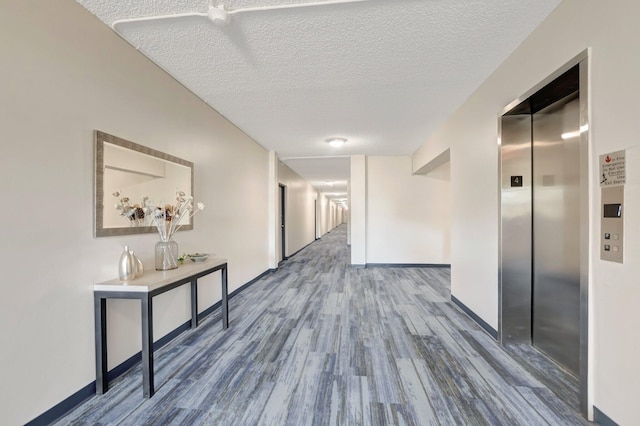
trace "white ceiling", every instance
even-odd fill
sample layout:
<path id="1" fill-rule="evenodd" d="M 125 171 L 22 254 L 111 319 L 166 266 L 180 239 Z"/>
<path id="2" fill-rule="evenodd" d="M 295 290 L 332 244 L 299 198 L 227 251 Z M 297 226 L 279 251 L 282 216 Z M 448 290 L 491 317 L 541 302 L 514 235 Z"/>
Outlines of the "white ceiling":
<path id="1" fill-rule="evenodd" d="M 331 4 L 271 10 L 237 10 L 247 8 L 308 3 L 302 0 L 224 0 L 225 9 L 233 12 L 227 25 L 214 24 L 205 17 L 187 17 L 117 24 L 117 30 L 124 38 L 267 149 L 273 150 L 294 170 L 326 192 L 336 192 L 321 186 L 325 182 L 347 181 L 349 172 L 349 155 L 411 155 L 562 0 L 367 0 L 344 4 Z M 106 24 L 123 19 L 198 12 L 205 14 L 212 3 L 208 0 L 77 0 Z M 335 135 L 349 140 L 342 148 L 332 148 L 324 141 Z"/>

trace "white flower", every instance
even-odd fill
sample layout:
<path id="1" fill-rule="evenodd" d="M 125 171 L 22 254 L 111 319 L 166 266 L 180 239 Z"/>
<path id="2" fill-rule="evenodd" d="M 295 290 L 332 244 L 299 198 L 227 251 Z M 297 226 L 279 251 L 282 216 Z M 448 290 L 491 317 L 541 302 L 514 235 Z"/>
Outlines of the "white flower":
<path id="1" fill-rule="evenodd" d="M 204 203 L 197 203 L 197 210 L 194 207 L 194 198 L 190 195 L 186 195 L 184 191 L 176 190 L 176 202 L 173 204 L 166 204 L 162 203 L 158 205 L 150 201 L 149 196 L 140 196 L 140 204 L 131 205 L 129 197 L 127 197 L 119 191 L 112 193 L 117 198 L 119 198 L 119 203 L 115 204 L 115 209 L 119 211 L 121 215 L 130 220 L 132 226 L 135 219 L 137 226 L 148 225 L 153 222 L 158 230 L 163 241 L 170 239 L 173 234 L 182 227 L 186 218 L 186 223 L 198 211 L 204 209 Z"/>

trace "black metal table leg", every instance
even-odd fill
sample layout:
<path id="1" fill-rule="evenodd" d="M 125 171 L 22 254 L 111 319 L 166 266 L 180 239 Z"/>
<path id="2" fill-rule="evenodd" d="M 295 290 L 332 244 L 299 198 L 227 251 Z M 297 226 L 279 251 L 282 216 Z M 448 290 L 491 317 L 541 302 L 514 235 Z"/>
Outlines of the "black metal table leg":
<path id="1" fill-rule="evenodd" d="M 222 313 L 223 329 L 227 329 L 229 325 L 228 310 L 228 294 L 227 271 L 227 267 L 226 265 L 221 269 L 222 289 Z"/>
<path id="2" fill-rule="evenodd" d="M 96 294 L 94 297 L 95 333 L 95 346 L 96 368 L 96 393 L 99 395 L 104 394 L 108 389 L 107 364 L 107 357 L 106 304 L 106 299 Z"/>
<path id="3" fill-rule="evenodd" d="M 228 274 L 227 263 L 223 262 L 196 272 L 191 275 L 176 277 L 175 281 L 166 283 L 153 289 L 143 286 L 138 290 L 130 287 L 118 289 L 125 284 L 117 280 L 110 280 L 103 283 L 94 285 L 95 354 L 96 368 L 96 394 L 102 394 L 108 391 L 107 350 L 107 321 L 106 302 L 107 298 L 130 299 L 137 299 L 141 301 L 142 355 L 143 391 L 144 398 L 150 398 L 155 394 L 154 379 L 153 317 L 153 310 L 152 301 L 153 297 L 188 283 L 191 283 L 191 315 L 192 313 L 191 328 L 196 328 L 198 324 L 197 278 L 221 270 L 222 302 L 222 320 L 224 329 L 229 328 L 228 285 Z"/>
<path id="4" fill-rule="evenodd" d="M 198 327 L 198 320 L 197 316 L 198 312 L 198 306 L 197 285 L 197 279 L 191 280 L 191 329 Z"/>
<path id="5" fill-rule="evenodd" d="M 152 295 L 146 295 L 141 300 L 142 339 L 142 359 L 143 381 L 143 396 L 148 399 L 154 395 L 154 375 L 153 342 L 153 320 Z"/>

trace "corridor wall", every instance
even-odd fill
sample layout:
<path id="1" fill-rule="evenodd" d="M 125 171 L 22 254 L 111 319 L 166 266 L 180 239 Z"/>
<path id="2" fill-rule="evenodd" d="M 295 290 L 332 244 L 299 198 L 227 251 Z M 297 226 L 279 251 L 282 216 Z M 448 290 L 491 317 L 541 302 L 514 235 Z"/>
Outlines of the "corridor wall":
<path id="1" fill-rule="evenodd" d="M 0 424 L 17 425 L 28 422 L 95 380 L 93 283 L 117 277 L 117 262 L 126 243 L 143 259 L 147 270 L 153 270 L 153 248 L 159 237 L 154 234 L 99 238 L 93 238 L 94 128 L 195 162 L 195 199 L 207 205 L 195 218 L 195 230 L 178 233 L 175 238 L 182 252 L 209 252 L 229 259 L 229 288 L 230 292 L 268 270 L 267 186 L 268 170 L 267 151 L 152 63 L 75 1 L 0 1 L 0 50 L 3 56 L 0 71 L 0 126 L 2 130 L 0 164 L 3 206 L 0 210 L 0 222 L 4 224 L 0 259 L 2 297 L 0 301 L 0 378 Z M 140 351 L 140 306 L 134 301 L 109 300 L 109 369 Z M 190 319 L 188 289 L 184 287 L 155 298 L 154 332 L 157 339 Z M 201 283 L 201 310 L 219 300 L 219 273 Z"/>
<path id="2" fill-rule="evenodd" d="M 447 165 L 427 175 L 412 173 L 411 157 L 384 157 L 368 156 L 367 160 L 366 235 L 366 263 L 419 264 L 449 264 L 450 224 L 450 185 Z"/>
<path id="3" fill-rule="evenodd" d="M 315 208 L 316 190 L 306 181 L 285 164 L 279 161 L 278 166 L 278 177 L 279 183 L 286 186 L 286 219 L 285 223 L 286 235 L 285 256 L 290 256 L 315 240 Z"/>
<path id="4" fill-rule="evenodd" d="M 329 232 L 337 226 L 341 224 L 341 222 L 338 218 L 338 207 L 324 192 L 317 191 L 318 209 L 318 237 L 321 237 L 328 232 Z"/>
<path id="5" fill-rule="evenodd" d="M 602 2 L 594 0 L 565 0 L 497 69 L 476 91 L 413 156 L 413 169 L 419 170 L 439 153 L 450 147 L 452 200 L 452 230 L 451 253 L 453 295 L 493 327 L 498 326 L 498 118 L 505 106 L 526 92 L 584 50 L 589 48 L 590 144 L 590 275 L 590 402 L 618 424 L 637 424 L 637 397 L 640 393 L 640 345 L 637 333 L 629 331 L 628 324 L 637 324 L 637 313 L 640 309 L 639 263 L 634 260 L 640 253 L 640 150 L 637 125 L 637 100 L 640 95 L 640 57 L 636 54 L 640 32 L 636 17 L 640 15 L 640 4 L 633 0 Z M 599 260 L 600 198 L 598 155 L 626 148 L 627 160 L 627 183 L 625 189 L 625 264 L 614 264 Z"/>

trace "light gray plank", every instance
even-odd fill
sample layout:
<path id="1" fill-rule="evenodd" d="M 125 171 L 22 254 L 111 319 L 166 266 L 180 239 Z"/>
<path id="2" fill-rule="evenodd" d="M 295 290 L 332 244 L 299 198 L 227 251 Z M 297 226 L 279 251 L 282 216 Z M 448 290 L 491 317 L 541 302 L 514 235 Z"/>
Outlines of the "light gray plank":
<path id="1" fill-rule="evenodd" d="M 414 416 L 415 421 L 419 424 L 430 425 L 437 425 L 436 416 L 417 372 L 411 360 L 407 359 L 396 359 L 396 363 L 398 368 L 401 383 L 406 402 Z"/>
<path id="2" fill-rule="evenodd" d="M 197 329 L 184 333 L 156 353 L 156 395 L 149 400 L 142 399 L 140 365 L 136 366 L 113 383 L 108 393 L 93 397 L 55 424 L 62 425 L 192 424 L 257 425 L 466 425 L 587 424 L 579 414 L 577 381 L 529 346 L 518 345 L 500 346 L 450 301 L 450 270 L 446 268 L 350 268 L 345 226 L 339 227 L 282 264 L 276 273 L 269 274 L 230 300 L 231 328 L 222 330 L 219 311 L 203 320 Z"/>

